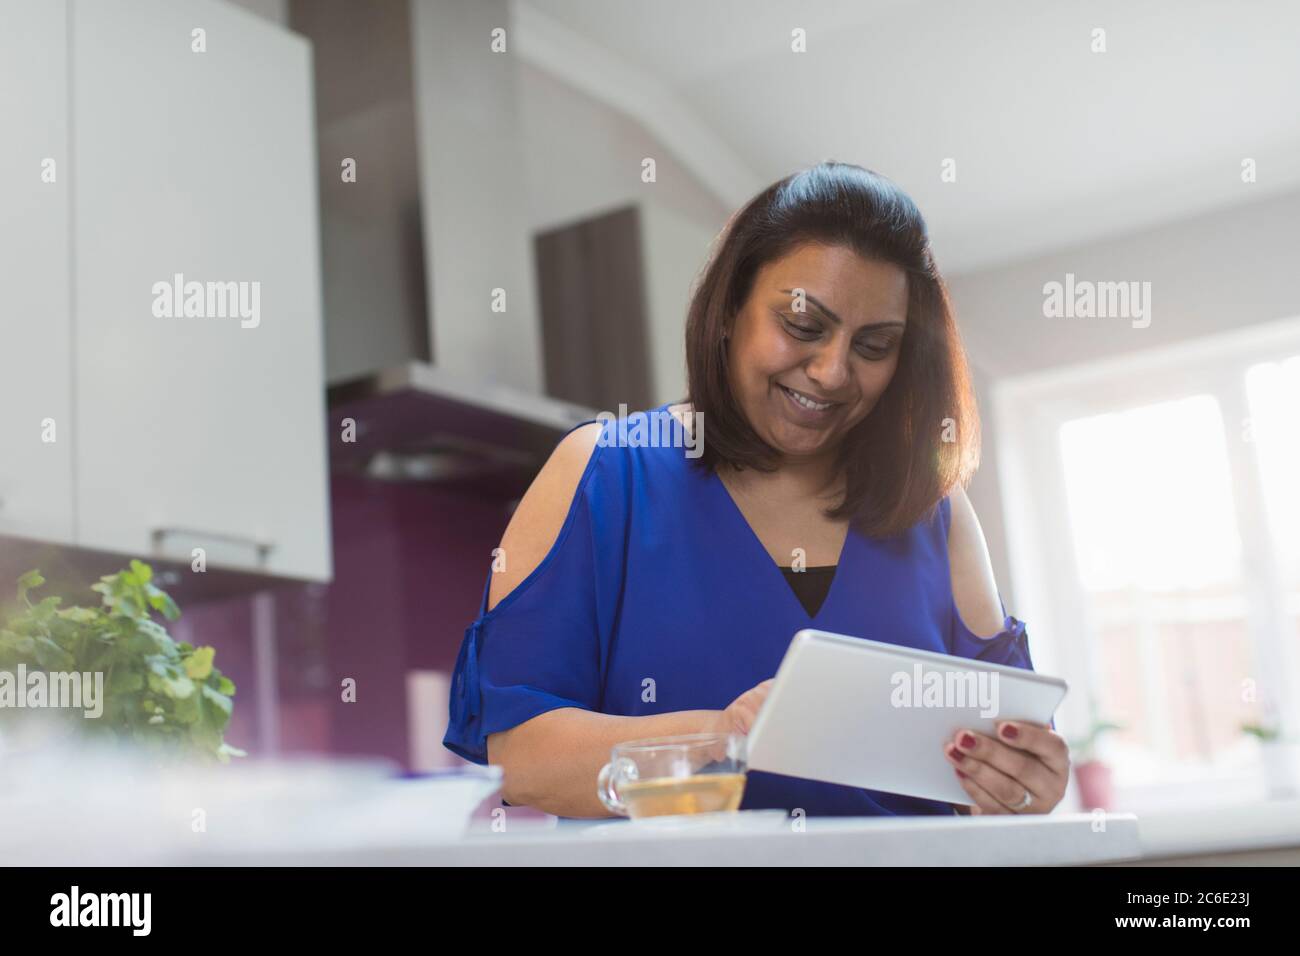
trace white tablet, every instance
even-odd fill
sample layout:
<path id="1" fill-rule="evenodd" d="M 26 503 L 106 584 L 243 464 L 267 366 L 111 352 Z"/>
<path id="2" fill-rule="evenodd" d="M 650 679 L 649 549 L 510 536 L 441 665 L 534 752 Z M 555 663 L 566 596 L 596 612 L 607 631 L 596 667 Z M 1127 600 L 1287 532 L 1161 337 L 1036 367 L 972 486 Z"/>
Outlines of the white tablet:
<path id="1" fill-rule="evenodd" d="M 748 737 L 748 765 L 750 769 L 959 804 L 972 803 L 942 750 L 962 727 L 995 737 L 997 721 L 1009 719 L 1048 724 L 1069 688 L 1063 680 L 1022 669 L 805 628 L 795 635 Z"/>

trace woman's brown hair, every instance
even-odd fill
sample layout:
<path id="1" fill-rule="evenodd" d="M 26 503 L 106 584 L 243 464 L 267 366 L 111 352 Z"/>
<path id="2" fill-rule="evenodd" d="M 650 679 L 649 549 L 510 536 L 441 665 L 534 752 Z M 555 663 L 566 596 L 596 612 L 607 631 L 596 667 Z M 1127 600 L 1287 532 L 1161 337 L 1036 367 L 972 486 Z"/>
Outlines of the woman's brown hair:
<path id="1" fill-rule="evenodd" d="M 730 391 L 723 335 L 748 298 L 758 269 L 808 242 L 847 247 L 866 259 L 895 264 L 907 274 L 907 321 L 893 378 L 871 412 L 846 435 L 837 459 L 846 476 L 846 497 L 827 517 L 849 518 L 871 537 L 890 537 L 934 516 L 934 509 L 955 485 L 967 482 L 979 462 L 979 422 L 965 358 L 945 287 L 933 259 L 925 223 L 913 200 L 886 177 L 850 163 L 825 162 L 776 182 L 747 203 L 726 226 L 692 297 L 686 328 L 688 388 L 692 411 L 704 413 L 704 446 L 696 465 L 712 470 L 721 462 L 768 471 L 779 467 L 780 453 L 755 434 Z"/>

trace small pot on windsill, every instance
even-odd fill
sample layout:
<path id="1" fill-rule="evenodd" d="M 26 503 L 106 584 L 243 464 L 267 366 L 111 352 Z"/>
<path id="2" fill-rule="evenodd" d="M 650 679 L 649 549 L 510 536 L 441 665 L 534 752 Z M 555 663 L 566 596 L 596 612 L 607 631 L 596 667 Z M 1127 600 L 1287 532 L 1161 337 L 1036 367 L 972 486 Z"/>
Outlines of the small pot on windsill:
<path id="1" fill-rule="evenodd" d="M 1108 765 L 1098 760 L 1090 760 L 1075 766 L 1074 770 L 1080 793 L 1080 798 L 1085 810 L 1101 809 L 1111 810 L 1113 802 L 1112 773 Z"/>

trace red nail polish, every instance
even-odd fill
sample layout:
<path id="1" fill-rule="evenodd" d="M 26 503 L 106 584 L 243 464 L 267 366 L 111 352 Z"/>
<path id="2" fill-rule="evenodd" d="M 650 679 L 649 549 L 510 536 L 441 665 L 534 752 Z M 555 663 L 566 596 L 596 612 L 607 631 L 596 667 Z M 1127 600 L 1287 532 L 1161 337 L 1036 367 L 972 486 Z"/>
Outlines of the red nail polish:
<path id="1" fill-rule="evenodd" d="M 965 755 L 963 754 L 955 748 L 949 747 L 948 752 L 949 756 L 959 763 L 965 759 Z"/>
<path id="2" fill-rule="evenodd" d="M 969 750 L 974 748 L 976 744 L 975 738 L 969 733 L 964 733 L 960 739 L 959 743 L 962 748 Z"/>
<path id="3" fill-rule="evenodd" d="M 956 772 L 959 777 L 963 779 L 967 778 L 967 775 L 959 769 L 957 769 Z"/>
<path id="4" fill-rule="evenodd" d="M 1013 725 L 1007 724 L 1002 729 L 1002 735 L 1009 740 L 1015 740 L 1019 735 L 1019 730 Z"/>

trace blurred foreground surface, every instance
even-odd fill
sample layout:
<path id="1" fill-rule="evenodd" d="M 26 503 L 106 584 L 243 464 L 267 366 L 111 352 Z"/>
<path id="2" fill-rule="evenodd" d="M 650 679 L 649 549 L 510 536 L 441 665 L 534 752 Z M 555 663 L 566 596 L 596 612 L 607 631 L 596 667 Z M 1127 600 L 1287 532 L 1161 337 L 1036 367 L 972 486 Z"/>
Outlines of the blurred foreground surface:
<path id="1" fill-rule="evenodd" d="M 0 737 L 0 862 L 14 866 L 148 865 L 216 861 L 230 855 L 388 847 L 460 839 L 477 807 L 500 788 L 500 768 L 467 767 L 414 778 L 399 778 L 396 766 L 383 761 L 237 760 L 227 764 L 180 764 L 161 766 L 129 748 L 93 746 L 74 741 L 50 742 L 36 748 L 20 748 Z"/>

